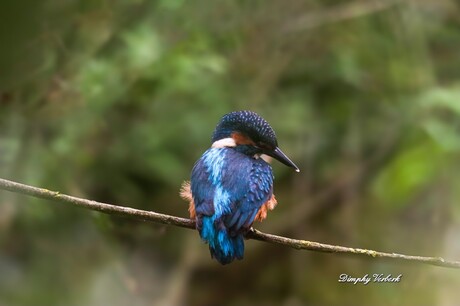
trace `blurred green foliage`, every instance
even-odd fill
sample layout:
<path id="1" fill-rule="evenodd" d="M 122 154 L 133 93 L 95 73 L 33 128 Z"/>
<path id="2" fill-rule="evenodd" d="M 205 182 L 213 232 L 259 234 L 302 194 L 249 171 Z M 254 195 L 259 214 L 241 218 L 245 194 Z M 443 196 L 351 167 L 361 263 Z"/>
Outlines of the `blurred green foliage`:
<path id="1" fill-rule="evenodd" d="M 459 259 L 460 183 L 460 6 L 453 0 L 395 1 L 165 1 L 4 1 L 0 6 L 0 176 L 78 196 L 187 217 L 187 205 L 177 197 L 180 183 L 187 179 L 195 161 L 209 145 L 214 126 L 224 113 L 239 109 L 252 109 L 266 118 L 276 130 L 280 146 L 302 168 L 299 175 L 275 162 L 277 208 L 259 228 L 281 235 L 392 252 L 442 256 Z M 212 261 L 196 232 L 126 220 L 0 192 L 0 305 L 397 305 L 454 305 L 459 298 L 460 277 L 449 271 L 304 252 L 248 241 L 245 260 L 223 268 Z M 343 272 L 359 278 L 367 273 L 404 274 L 401 284 L 344 285 L 336 281 Z"/>

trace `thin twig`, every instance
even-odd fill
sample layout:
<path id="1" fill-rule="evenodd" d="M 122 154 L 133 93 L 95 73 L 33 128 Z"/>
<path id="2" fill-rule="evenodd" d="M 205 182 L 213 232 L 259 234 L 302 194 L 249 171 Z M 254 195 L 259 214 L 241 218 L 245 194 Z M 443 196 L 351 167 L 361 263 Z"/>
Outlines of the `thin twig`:
<path id="1" fill-rule="evenodd" d="M 120 206 L 84 199 L 63 194 L 58 192 L 26 185 L 4 179 L 0 179 L 0 189 L 44 199 L 73 205 L 109 214 L 133 218 L 141 220 L 193 229 L 195 228 L 195 223 L 193 220 L 147 211 Z M 444 267 L 455 268 L 460 268 L 460 262 L 446 260 L 440 257 L 432 257 L 414 256 L 392 253 L 387 253 L 364 249 L 339 246 L 326 244 L 304 240 L 298 240 L 265 233 L 252 229 L 245 237 L 247 238 L 285 246 L 301 250 L 306 250 L 329 253 L 345 254 L 371 258 L 379 258 L 420 263 Z"/>
<path id="2" fill-rule="evenodd" d="M 147 211 L 121 206 L 104 203 L 80 198 L 62 194 L 58 192 L 26 185 L 4 179 L 0 179 L 0 189 L 6 190 L 35 197 L 73 205 L 113 215 L 123 216 L 146 221 L 150 221 L 158 223 L 177 226 L 186 228 L 195 229 L 195 223 L 193 220 Z"/>

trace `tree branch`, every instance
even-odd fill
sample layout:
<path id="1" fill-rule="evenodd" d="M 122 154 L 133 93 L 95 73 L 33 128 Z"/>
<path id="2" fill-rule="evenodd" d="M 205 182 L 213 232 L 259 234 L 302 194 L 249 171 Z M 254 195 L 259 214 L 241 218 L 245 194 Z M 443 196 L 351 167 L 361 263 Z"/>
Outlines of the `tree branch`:
<path id="1" fill-rule="evenodd" d="M 109 214 L 132 218 L 141 220 L 193 229 L 195 228 L 195 223 L 193 220 L 147 211 L 126 207 L 103 203 L 62 194 L 58 192 L 26 185 L 4 179 L 0 179 L 0 189 L 44 199 L 72 205 L 89 209 Z M 378 258 L 426 264 L 444 267 L 455 268 L 460 268 L 460 262 L 446 260 L 440 257 L 433 257 L 413 256 L 394 253 L 387 253 L 364 249 L 339 246 L 326 244 L 304 240 L 298 240 L 270 234 L 264 233 L 254 229 L 251 229 L 246 238 L 285 246 L 301 250 L 306 250 L 329 253 L 346 254 L 361 257 Z"/>

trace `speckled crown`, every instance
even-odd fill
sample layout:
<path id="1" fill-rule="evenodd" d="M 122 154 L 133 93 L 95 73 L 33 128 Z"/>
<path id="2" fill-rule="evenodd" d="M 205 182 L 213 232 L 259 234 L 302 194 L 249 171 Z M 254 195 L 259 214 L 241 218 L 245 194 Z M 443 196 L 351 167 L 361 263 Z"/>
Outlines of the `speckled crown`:
<path id="1" fill-rule="evenodd" d="M 277 139 L 274 131 L 267 121 L 256 113 L 251 111 L 244 110 L 242 111 L 237 111 L 229 113 L 223 116 L 215 128 L 212 138 L 212 142 L 229 137 L 231 137 L 232 132 L 238 132 L 243 133 L 250 137 L 254 142 L 263 142 L 268 145 L 275 147 L 277 146 Z"/>

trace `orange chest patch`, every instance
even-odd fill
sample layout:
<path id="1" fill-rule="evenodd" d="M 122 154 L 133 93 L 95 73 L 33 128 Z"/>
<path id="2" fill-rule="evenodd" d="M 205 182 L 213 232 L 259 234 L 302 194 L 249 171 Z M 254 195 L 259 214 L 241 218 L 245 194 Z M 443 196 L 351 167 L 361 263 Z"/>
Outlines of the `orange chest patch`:
<path id="1" fill-rule="evenodd" d="M 189 208 L 188 210 L 190 215 L 190 219 L 195 219 L 196 217 L 195 206 L 193 198 L 191 191 L 190 182 L 185 180 L 181 187 L 180 192 L 180 197 L 186 201 L 189 202 Z"/>
<path id="2" fill-rule="evenodd" d="M 267 217 L 267 213 L 269 210 L 273 210 L 276 206 L 277 205 L 277 201 L 274 194 L 272 194 L 272 196 L 267 202 L 262 205 L 257 214 L 254 220 L 257 221 L 262 221 Z"/>

